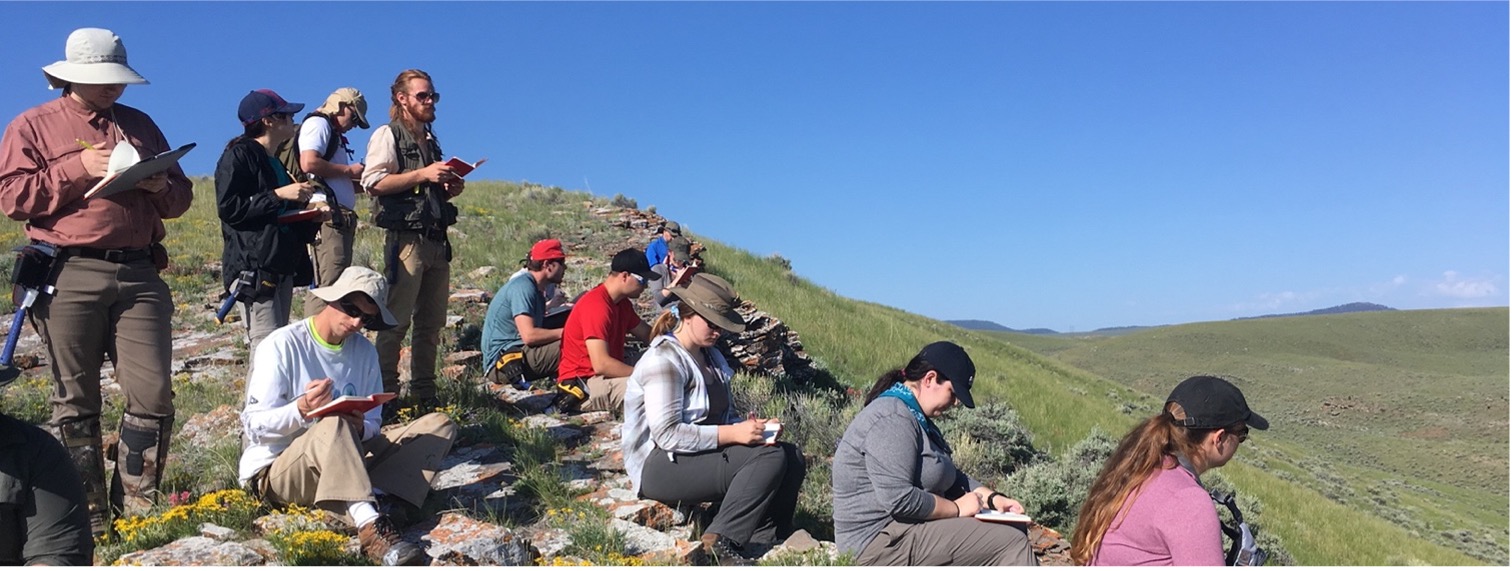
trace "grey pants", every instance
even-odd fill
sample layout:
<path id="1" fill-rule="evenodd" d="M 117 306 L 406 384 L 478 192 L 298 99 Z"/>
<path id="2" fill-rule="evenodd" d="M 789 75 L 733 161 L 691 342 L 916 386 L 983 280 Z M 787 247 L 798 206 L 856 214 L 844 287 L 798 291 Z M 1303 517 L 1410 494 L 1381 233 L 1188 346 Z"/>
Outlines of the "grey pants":
<path id="1" fill-rule="evenodd" d="M 894 566 L 937 566 L 950 565 L 973 566 L 1037 566 L 1025 529 L 1016 525 L 981 521 L 966 516 L 917 523 L 891 522 L 858 554 L 857 563 L 861 565 Z"/>
<path id="2" fill-rule="evenodd" d="M 255 361 L 255 354 L 258 344 L 275 330 L 289 323 L 292 300 L 293 276 L 282 276 L 279 281 L 272 298 L 262 301 L 242 304 L 244 320 L 247 327 L 249 378 L 251 366 Z"/>
<path id="3" fill-rule="evenodd" d="M 783 540 L 794 531 L 792 522 L 806 469 L 803 457 L 797 446 L 788 442 L 770 446 L 732 445 L 716 450 L 689 454 L 676 452 L 674 460 L 669 460 L 667 451 L 655 448 L 642 469 L 641 496 L 671 505 L 680 503 L 721 502 L 720 509 L 705 533 L 714 533 L 743 545 L 757 544 L 774 545 Z"/>

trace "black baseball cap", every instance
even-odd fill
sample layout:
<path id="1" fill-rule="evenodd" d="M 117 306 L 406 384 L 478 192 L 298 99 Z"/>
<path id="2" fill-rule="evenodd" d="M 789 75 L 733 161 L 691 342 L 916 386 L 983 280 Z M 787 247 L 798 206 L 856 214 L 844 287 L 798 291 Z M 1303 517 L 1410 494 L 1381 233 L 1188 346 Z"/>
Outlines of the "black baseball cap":
<path id="1" fill-rule="evenodd" d="M 1177 423 L 1187 428 L 1204 429 L 1217 429 L 1230 427 L 1241 422 L 1255 429 L 1266 430 L 1269 425 L 1266 419 L 1249 408 L 1241 391 L 1231 383 L 1220 378 L 1209 376 L 1194 376 L 1183 381 L 1174 388 L 1166 402 L 1179 404 L 1187 416 Z"/>
<path id="2" fill-rule="evenodd" d="M 962 347 L 949 341 L 937 341 L 924 347 L 915 358 L 924 360 L 940 375 L 951 382 L 954 395 L 966 408 L 974 408 L 974 402 L 970 390 L 974 382 L 975 367 L 973 362 Z"/>
<path id="3" fill-rule="evenodd" d="M 661 278 L 660 274 L 652 270 L 643 251 L 635 248 L 627 248 L 616 253 L 611 264 L 611 273 L 629 272 L 640 276 L 648 281 L 655 281 Z"/>

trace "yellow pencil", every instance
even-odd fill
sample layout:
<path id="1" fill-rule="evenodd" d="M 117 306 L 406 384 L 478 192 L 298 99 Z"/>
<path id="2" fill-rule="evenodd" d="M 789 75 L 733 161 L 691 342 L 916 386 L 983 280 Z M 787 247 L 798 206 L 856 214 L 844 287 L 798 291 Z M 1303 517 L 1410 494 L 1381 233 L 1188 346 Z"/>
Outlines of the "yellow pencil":
<path id="1" fill-rule="evenodd" d="M 93 145 L 81 139 L 76 139 L 76 141 L 83 149 L 92 150 L 96 150 Z"/>

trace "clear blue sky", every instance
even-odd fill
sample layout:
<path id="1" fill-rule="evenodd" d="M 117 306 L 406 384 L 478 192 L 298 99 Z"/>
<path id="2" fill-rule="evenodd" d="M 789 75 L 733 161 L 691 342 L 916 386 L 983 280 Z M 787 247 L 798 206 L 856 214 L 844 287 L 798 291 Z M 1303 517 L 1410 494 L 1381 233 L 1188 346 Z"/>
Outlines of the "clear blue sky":
<path id="1" fill-rule="evenodd" d="M 236 133 L 235 104 L 250 89 L 267 87 L 313 107 L 337 86 L 354 85 L 369 95 L 374 118 L 385 116 L 388 84 L 405 67 L 426 68 L 444 95 L 436 125 L 448 153 L 491 160 L 477 175 L 630 196 L 704 235 L 760 254 L 781 253 L 800 274 L 838 293 L 944 319 L 986 318 L 1014 328 L 1078 329 L 1215 320 L 1368 301 L 1404 308 L 1508 305 L 1508 3 L 629 3 L 402 3 L 4 3 L 0 114 L 10 117 L 51 97 L 39 68 L 62 58 L 65 37 L 76 26 L 110 27 L 123 37 L 133 66 L 154 83 L 129 88 L 121 102 L 149 111 L 173 143 L 202 143 L 185 161 L 190 174 L 210 174 L 221 144 Z"/>

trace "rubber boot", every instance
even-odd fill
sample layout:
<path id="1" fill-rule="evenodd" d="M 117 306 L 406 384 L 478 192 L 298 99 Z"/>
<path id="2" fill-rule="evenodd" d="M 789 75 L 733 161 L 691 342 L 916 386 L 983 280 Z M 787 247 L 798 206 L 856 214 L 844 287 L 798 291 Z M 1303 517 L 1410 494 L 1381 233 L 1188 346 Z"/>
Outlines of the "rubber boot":
<path id="1" fill-rule="evenodd" d="M 146 418 L 126 413 L 122 418 L 115 470 L 111 488 L 111 503 L 125 514 L 138 515 L 149 512 L 158 501 L 158 493 L 166 463 L 174 420 L 172 416 L 159 419 Z"/>
<path id="2" fill-rule="evenodd" d="M 99 418 L 75 421 L 49 427 L 50 431 L 64 446 L 82 480 L 89 516 L 92 535 L 97 538 L 106 536 L 110 531 L 110 507 L 104 462 L 102 436 Z"/>

